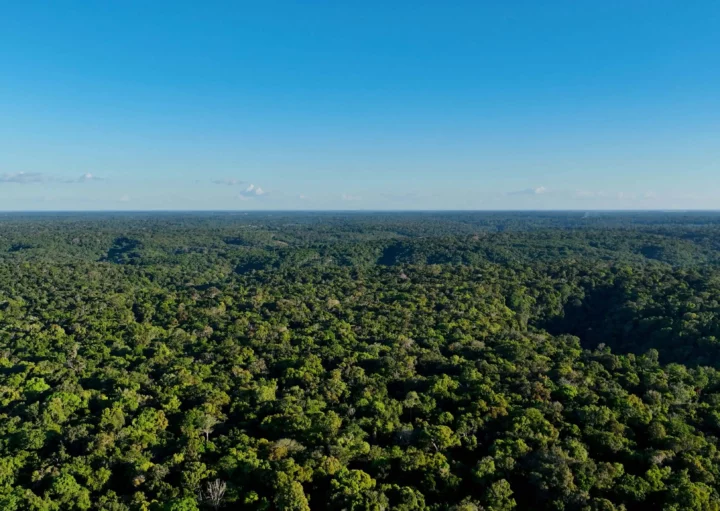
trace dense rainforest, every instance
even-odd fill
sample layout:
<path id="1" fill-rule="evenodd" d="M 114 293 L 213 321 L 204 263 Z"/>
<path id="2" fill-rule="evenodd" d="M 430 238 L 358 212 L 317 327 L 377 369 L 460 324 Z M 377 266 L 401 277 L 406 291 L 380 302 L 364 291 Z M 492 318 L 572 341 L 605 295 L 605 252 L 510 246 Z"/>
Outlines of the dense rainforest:
<path id="1" fill-rule="evenodd" d="M 582 510 L 720 510 L 720 213 L 284 213 L 0 214 L 0 510 L 310 510 Z"/>

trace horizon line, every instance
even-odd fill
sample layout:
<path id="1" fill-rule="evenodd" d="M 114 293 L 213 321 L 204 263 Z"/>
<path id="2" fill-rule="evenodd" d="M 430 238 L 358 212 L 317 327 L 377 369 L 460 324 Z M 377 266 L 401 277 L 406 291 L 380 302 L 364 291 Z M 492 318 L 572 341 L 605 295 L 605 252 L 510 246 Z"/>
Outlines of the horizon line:
<path id="1" fill-rule="evenodd" d="M 659 208 L 657 209 L 267 209 L 245 210 L 210 209 L 113 209 L 77 210 L 0 210 L 0 214 L 44 214 L 73 213 L 77 214 L 88 213 L 245 213 L 379 213 L 720 213 L 720 209 L 668 208 Z"/>

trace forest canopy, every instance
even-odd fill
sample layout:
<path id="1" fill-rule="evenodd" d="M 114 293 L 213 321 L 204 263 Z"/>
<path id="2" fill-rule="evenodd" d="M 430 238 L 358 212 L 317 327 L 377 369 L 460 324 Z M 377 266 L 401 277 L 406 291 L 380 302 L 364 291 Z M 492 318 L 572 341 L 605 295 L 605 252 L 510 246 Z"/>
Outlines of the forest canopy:
<path id="1" fill-rule="evenodd" d="M 278 510 L 581 510 L 720 510 L 720 213 L 498 213 L 248 213 L 0 214 L 0 510 L 188 510 L 221 509 Z"/>

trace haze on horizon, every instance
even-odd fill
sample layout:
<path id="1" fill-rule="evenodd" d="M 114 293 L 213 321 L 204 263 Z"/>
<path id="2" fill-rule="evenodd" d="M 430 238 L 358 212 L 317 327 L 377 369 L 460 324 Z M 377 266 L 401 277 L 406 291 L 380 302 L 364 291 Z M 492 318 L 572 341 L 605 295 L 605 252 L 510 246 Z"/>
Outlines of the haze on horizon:
<path id="1" fill-rule="evenodd" d="M 716 2 L 502 2 L 368 2 L 345 4 L 284 2 L 73 2 L 62 0 L 48 4 L 17 2 L 5 4 L 0 32 L 0 211 L 119 210 L 595 210 L 718 209 L 720 203 L 720 4 Z"/>

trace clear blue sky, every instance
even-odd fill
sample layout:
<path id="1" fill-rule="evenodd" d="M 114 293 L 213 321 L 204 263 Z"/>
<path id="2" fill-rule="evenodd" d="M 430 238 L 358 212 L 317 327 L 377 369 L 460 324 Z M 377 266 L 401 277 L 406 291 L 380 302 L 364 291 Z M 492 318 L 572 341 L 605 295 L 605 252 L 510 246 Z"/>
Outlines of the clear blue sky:
<path id="1" fill-rule="evenodd" d="M 67 1 L 4 3 L 0 17 L 0 210 L 199 209 L 720 209 L 720 1 L 519 1 L 205 2 Z"/>

